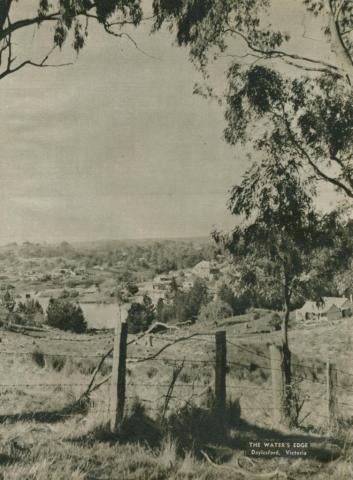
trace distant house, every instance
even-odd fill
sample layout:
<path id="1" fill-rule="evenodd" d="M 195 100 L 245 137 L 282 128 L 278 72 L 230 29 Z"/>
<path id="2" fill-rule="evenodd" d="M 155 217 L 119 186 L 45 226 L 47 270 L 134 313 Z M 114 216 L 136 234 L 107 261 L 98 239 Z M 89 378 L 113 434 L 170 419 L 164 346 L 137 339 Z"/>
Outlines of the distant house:
<path id="1" fill-rule="evenodd" d="M 353 310 L 353 305 L 352 301 L 347 298 L 343 297 L 323 297 L 323 302 L 324 300 L 325 305 L 329 306 L 333 305 L 333 304 L 337 306 L 341 312 L 343 318 L 344 317 L 348 317 L 352 316 Z"/>
<path id="2" fill-rule="evenodd" d="M 343 317 L 351 316 L 353 309 L 353 305 L 347 298 L 335 297 L 323 297 L 322 302 L 308 301 L 299 309 L 295 313 L 296 319 L 300 321 L 313 321 L 322 319 L 330 321 L 336 320 Z"/>
<path id="3" fill-rule="evenodd" d="M 199 277 L 204 278 L 208 278 L 210 274 L 210 262 L 208 261 L 202 261 L 195 265 L 192 270 L 194 272 L 193 273 Z"/>
<path id="4" fill-rule="evenodd" d="M 169 287 L 171 283 L 172 278 L 169 275 L 165 274 L 164 275 L 160 275 L 155 277 L 153 280 L 153 289 L 158 291 L 167 290 Z"/>
<path id="5" fill-rule="evenodd" d="M 208 280 L 214 278 L 218 273 L 219 275 L 219 267 L 217 263 L 216 262 L 204 261 L 206 260 L 199 262 L 198 264 L 193 267 L 192 272 L 198 277 Z"/>

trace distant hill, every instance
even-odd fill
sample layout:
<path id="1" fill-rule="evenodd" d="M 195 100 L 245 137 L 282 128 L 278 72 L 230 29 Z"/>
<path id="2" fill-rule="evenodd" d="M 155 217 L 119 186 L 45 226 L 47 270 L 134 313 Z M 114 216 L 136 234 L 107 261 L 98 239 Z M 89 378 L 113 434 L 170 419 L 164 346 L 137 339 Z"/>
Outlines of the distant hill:
<path id="1" fill-rule="evenodd" d="M 57 243 L 39 242 L 21 242 L 23 243 L 11 242 L 0 246 L 0 249 L 27 247 L 64 247 L 62 246 L 68 247 L 94 249 L 97 248 L 116 248 L 131 245 L 149 245 L 158 242 L 190 242 L 197 244 L 204 245 L 211 242 L 210 237 L 205 236 L 203 237 L 176 237 L 154 238 L 138 239 L 134 238 L 118 239 L 106 239 L 69 242 L 63 241 Z"/>
<path id="2" fill-rule="evenodd" d="M 164 243 L 165 242 L 191 242 L 195 244 L 203 245 L 211 242 L 211 239 L 206 236 L 204 237 L 183 237 L 161 238 L 132 239 L 106 239 L 91 241 L 71 242 L 71 245 L 77 248 L 109 248 L 113 248 L 130 245 L 149 245 L 158 242 Z"/>

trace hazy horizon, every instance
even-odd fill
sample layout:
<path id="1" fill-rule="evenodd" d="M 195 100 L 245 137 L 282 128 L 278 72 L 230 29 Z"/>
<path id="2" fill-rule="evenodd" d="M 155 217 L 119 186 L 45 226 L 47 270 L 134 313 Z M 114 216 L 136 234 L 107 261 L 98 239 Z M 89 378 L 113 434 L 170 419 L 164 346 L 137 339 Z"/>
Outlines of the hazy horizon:
<path id="1" fill-rule="evenodd" d="M 51 246 L 57 246 L 63 243 L 67 243 L 72 246 L 78 245 L 93 244 L 98 243 L 131 242 L 172 241 L 212 241 L 211 235 L 203 235 L 205 236 L 165 237 L 147 237 L 129 238 L 125 237 L 117 238 L 98 238 L 94 240 L 82 240 L 78 241 L 74 240 L 69 240 L 64 238 L 56 241 L 57 242 L 49 242 L 45 240 L 30 241 L 26 240 L 20 242 L 14 241 L 0 244 L 0 247 L 6 247 L 14 245 L 20 246 L 24 245 L 28 243 L 32 245 Z"/>

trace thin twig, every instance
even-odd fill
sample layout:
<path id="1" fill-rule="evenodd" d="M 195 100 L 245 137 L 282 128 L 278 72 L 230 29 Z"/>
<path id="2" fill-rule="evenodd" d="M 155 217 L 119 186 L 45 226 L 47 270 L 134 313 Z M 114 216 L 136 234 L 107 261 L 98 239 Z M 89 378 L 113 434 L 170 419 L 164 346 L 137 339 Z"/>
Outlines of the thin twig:
<path id="1" fill-rule="evenodd" d="M 169 405 L 170 399 L 171 399 L 175 384 L 180 374 L 184 367 L 184 359 L 182 363 L 182 364 L 174 369 L 173 372 L 172 379 L 170 385 L 169 385 L 165 400 L 162 415 L 163 420 L 165 416 Z"/>
<path id="2" fill-rule="evenodd" d="M 88 386 L 86 390 L 81 397 L 81 398 L 90 394 L 91 390 L 92 387 L 96 377 L 106 358 L 110 355 L 112 350 L 110 350 L 104 355 L 103 355 L 100 361 L 96 367 L 91 377 L 91 379 Z"/>
<path id="3" fill-rule="evenodd" d="M 254 480 L 262 480 L 276 478 L 274 477 L 280 478 L 287 479 L 287 476 L 285 472 L 279 471 L 277 468 L 275 471 L 267 473 L 258 473 L 250 472 L 242 468 L 239 464 L 237 458 L 236 461 L 237 469 L 226 465 L 221 465 L 217 464 L 211 460 L 207 453 L 202 450 L 201 449 L 201 453 L 208 462 L 214 467 L 218 469 L 221 468 L 226 469 L 234 473 L 238 473 L 242 475 L 247 478 Z"/>

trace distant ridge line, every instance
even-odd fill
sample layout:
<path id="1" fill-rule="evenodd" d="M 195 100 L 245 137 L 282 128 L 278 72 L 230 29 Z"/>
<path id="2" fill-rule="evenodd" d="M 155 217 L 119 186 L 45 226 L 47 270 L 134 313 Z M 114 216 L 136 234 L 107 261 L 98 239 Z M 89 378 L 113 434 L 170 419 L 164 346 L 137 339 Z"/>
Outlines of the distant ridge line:
<path id="1" fill-rule="evenodd" d="M 73 247 L 88 247 L 101 245 L 135 243 L 144 243 L 165 242 L 169 241 L 182 242 L 201 242 L 206 243 L 211 241 L 210 236 L 186 236 L 184 237 L 161 237 L 139 238 L 104 239 L 81 241 L 68 241 L 64 240 L 55 243 L 47 242 L 36 242 L 32 241 L 24 242 L 9 242 L 0 245 L 0 248 L 14 248 L 27 246 L 57 247 L 64 243 Z"/>

